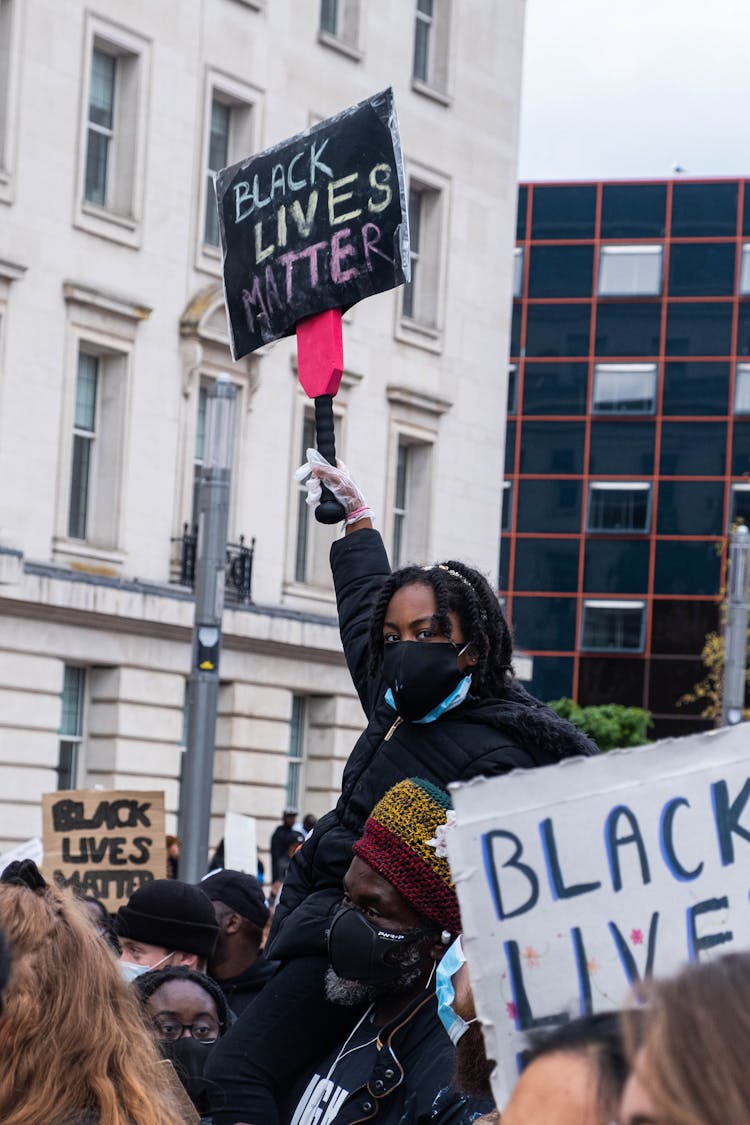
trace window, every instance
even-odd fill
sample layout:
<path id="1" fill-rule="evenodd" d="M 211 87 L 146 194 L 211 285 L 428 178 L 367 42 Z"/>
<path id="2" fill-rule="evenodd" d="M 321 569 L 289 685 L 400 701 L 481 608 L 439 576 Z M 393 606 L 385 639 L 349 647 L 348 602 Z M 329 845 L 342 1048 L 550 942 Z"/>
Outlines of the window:
<path id="1" fill-rule="evenodd" d="M 579 533 L 581 521 L 581 482 L 576 480 L 559 480 L 539 479 L 539 480 L 519 480 L 516 530 L 520 532 L 549 533 Z"/>
<path id="2" fill-rule="evenodd" d="M 585 356 L 589 354 L 590 341 L 591 307 L 589 302 L 577 304 L 530 304 L 527 310 L 526 341 L 526 354 L 530 357 L 550 357 Z"/>
<path id="3" fill-rule="evenodd" d="M 524 474 L 538 474 L 569 475 L 580 474 L 583 470 L 583 459 L 585 428 L 584 422 L 569 422 L 565 421 L 545 422 L 533 420 L 524 422 L 521 440 L 520 472 Z"/>
<path id="4" fill-rule="evenodd" d="M 598 477 L 651 475 L 653 471 L 654 456 L 655 427 L 653 422 L 618 421 L 610 420 L 594 421 L 591 426 L 590 435 L 589 474 Z"/>
<path id="5" fill-rule="evenodd" d="M 750 414 L 750 364 L 742 363 L 738 363 L 736 369 L 734 405 L 734 414 Z"/>
<path id="6" fill-rule="evenodd" d="M 68 534 L 71 538 L 86 539 L 90 496 L 91 475 L 96 429 L 97 392 L 99 376 L 99 362 L 96 357 L 80 352 L 78 360 L 73 437 L 73 445 L 68 523 Z"/>
<path id="7" fill-rule="evenodd" d="M 84 733 L 85 681 L 86 674 L 84 669 L 65 664 L 61 702 L 61 720 L 59 730 L 60 739 L 58 750 L 58 789 L 74 789 L 82 782 L 81 773 L 82 769 L 81 752 Z"/>
<path id="8" fill-rule="evenodd" d="M 613 701 L 626 706 L 644 706 L 644 661 L 629 656 L 619 659 L 614 655 L 607 658 L 582 656 L 579 662 L 578 698 L 582 706 L 612 703 Z"/>
<path id="9" fill-rule="evenodd" d="M 109 353 L 89 351 L 87 343 L 78 349 L 72 425 L 72 441 L 69 472 L 66 535 L 70 540 L 83 540 L 102 546 L 114 546 L 117 538 L 126 357 Z"/>
<path id="10" fill-rule="evenodd" d="M 547 363 L 527 361 L 524 373 L 523 406 L 523 415 L 585 415 L 587 398 L 588 365 L 584 363 L 564 362 L 551 362 Z"/>
<path id="11" fill-rule="evenodd" d="M 402 316 L 424 329 L 435 331 L 438 327 L 441 277 L 442 247 L 442 192 L 432 186 L 412 181 L 409 186 L 408 201 L 408 211 L 411 269 L 411 281 L 402 288 Z"/>
<path id="12" fill-rule="evenodd" d="M 631 246 L 602 246 L 600 250 L 598 284 L 598 294 L 604 296 L 657 296 L 661 293 L 662 279 L 662 261 L 663 253 L 661 245 L 635 245 Z"/>
<path id="13" fill-rule="evenodd" d="M 222 75 L 209 74 L 207 82 L 204 154 L 205 171 L 201 196 L 199 265 L 216 273 L 219 267 L 218 250 L 220 241 L 218 212 L 213 178 L 220 170 L 245 156 L 255 148 L 253 104 L 255 96 L 253 91 L 244 85 Z"/>
<path id="14" fill-rule="evenodd" d="M 214 183 L 214 176 L 228 164 L 229 133 L 231 109 L 228 105 L 215 98 L 212 100 L 208 152 L 208 165 L 206 175 L 206 196 L 203 239 L 206 244 L 219 246 L 219 224 Z"/>
<path id="15" fill-rule="evenodd" d="M 587 185 L 571 185 L 569 186 L 537 186 L 533 188 L 532 221 L 532 239 L 578 239 L 593 238 L 595 233 L 596 187 Z"/>
<path id="16" fill-rule="evenodd" d="M 660 458 L 660 474 L 667 476 L 721 476 L 725 473 L 727 433 L 726 423 L 720 422 L 709 422 L 692 421 L 688 422 L 664 422 L 662 426 Z"/>
<path id="17" fill-rule="evenodd" d="M 321 0 L 319 29 L 323 42 L 329 42 L 328 37 L 338 41 L 337 46 L 346 45 L 359 55 L 358 49 L 360 36 L 360 0 Z"/>
<path id="18" fill-rule="evenodd" d="M 715 601 L 699 601 L 683 599 L 654 599 L 652 613 L 651 652 L 661 654 L 696 654 L 701 651 L 708 633 L 718 629 L 719 608 Z"/>
<path id="19" fill-rule="evenodd" d="M 17 79 L 19 63 L 22 53 L 19 41 L 20 35 L 20 24 L 18 0 L 0 0 L 0 199 L 10 202 L 12 198 L 11 189 L 11 180 L 17 119 L 16 110 L 18 87 Z"/>
<path id="20" fill-rule="evenodd" d="M 580 297 L 590 297 L 592 293 L 594 251 L 591 245 L 564 245 L 562 246 L 535 246 L 531 247 L 528 289 L 528 296 L 534 298 Z"/>
<path id="21" fill-rule="evenodd" d="M 730 296 L 734 293 L 735 261 L 735 245 L 726 243 L 673 243 L 670 252 L 669 277 L 669 291 L 671 296 Z"/>
<path id="22" fill-rule="evenodd" d="M 501 505 L 501 531 L 507 531 L 511 530 L 513 501 L 512 482 L 508 481 L 503 481 L 503 487 Z"/>
<path id="23" fill-rule="evenodd" d="M 728 411 L 730 363 L 717 361 L 671 361 L 664 364 L 664 383 L 662 409 L 664 415 L 726 415 Z"/>
<path id="24" fill-rule="evenodd" d="M 626 357 L 657 356 L 660 351 L 661 305 L 656 302 L 629 302 L 601 301 L 597 309 L 595 351 L 598 356 Z"/>
<path id="25" fill-rule="evenodd" d="M 524 251 L 523 247 L 515 247 L 513 253 L 513 296 L 517 298 L 522 296 L 523 283 L 524 261 Z"/>
<path id="26" fill-rule="evenodd" d="M 515 591 L 576 592 L 578 584 L 579 539 L 519 538 L 516 542 L 515 573 Z"/>
<path id="27" fill-rule="evenodd" d="M 668 307 L 665 354 L 677 356 L 712 356 L 729 355 L 731 351 L 732 319 L 732 305 L 730 301 L 705 303 L 696 301 L 688 303 L 670 303 Z"/>
<path id="28" fill-rule="evenodd" d="M 740 294 L 745 295 L 750 294 L 750 244 L 743 244 L 741 250 L 741 263 L 739 288 Z"/>
<path id="29" fill-rule="evenodd" d="M 557 652 L 570 652 L 574 650 L 575 636 L 576 600 L 572 597 L 543 597 L 536 593 L 529 596 L 514 596 L 512 627 L 518 647 L 533 652 L 543 650 Z"/>
<path id="30" fill-rule="evenodd" d="M 450 21 L 449 0 L 416 0 L 413 62 L 412 69 L 412 78 L 416 88 L 424 92 L 447 92 L 449 42 L 450 38 Z"/>
<path id="31" fill-rule="evenodd" d="M 629 533 L 648 532 L 650 524 L 650 512 L 651 484 L 644 482 L 591 482 L 589 488 L 587 528 L 591 532 L 622 532 Z"/>
<path id="32" fill-rule="evenodd" d="M 629 651 L 638 652 L 643 650 L 645 623 L 645 601 L 586 600 L 583 605 L 581 648 L 585 650 L 616 651 Z"/>
<path id="33" fill-rule="evenodd" d="M 508 370 L 507 407 L 507 414 L 511 415 L 516 413 L 517 405 L 518 376 L 518 367 L 514 364 L 510 364 Z"/>
<path id="34" fill-rule="evenodd" d="M 657 366 L 654 362 L 646 364 L 596 364 L 594 371 L 594 384 L 591 410 L 595 413 L 654 413 L 656 397 Z"/>
<path id="35" fill-rule="evenodd" d="M 88 15 L 88 61 L 84 86 L 79 201 L 75 222 L 87 230 L 132 245 L 138 245 L 144 175 L 149 44 L 136 35 Z"/>
<path id="36" fill-rule="evenodd" d="M 743 522 L 745 525 L 750 526 L 750 484 L 743 484 L 739 483 L 731 485 L 731 499 L 730 526 L 739 521 Z"/>
<path id="37" fill-rule="evenodd" d="M 659 484 L 657 533 L 661 535 L 720 535 L 723 527 L 724 481 L 679 481 L 664 479 Z"/>
<path id="38" fill-rule="evenodd" d="M 720 589 L 720 574 L 721 560 L 715 541 L 692 541 L 684 539 L 657 541 L 656 545 L 653 588 L 655 594 L 718 596 Z"/>
<path id="39" fill-rule="evenodd" d="M 287 754 L 286 807 L 300 809 L 304 795 L 303 784 L 304 779 L 303 774 L 304 769 L 307 727 L 307 699 L 300 695 L 293 695 L 290 722 L 290 733 Z"/>
<path id="40" fill-rule="evenodd" d="M 644 594 L 648 589 L 649 559 L 650 545 L 648 540 L 601 538 L 590 538 L 585 542 L 583 588 L 587 594 L 601 595 Z"/>
<path id="41" fill-rule="evenodd" d="M 684 181 L 674 183 L 671 220 L 672 237 L 734 236 L 736 232 L 738 193 L 738 184 L 734 182 L 705 183 Z"/>
<path id="42" fill-rule="evenodd" d="M 397 567 L 407 562 L 421 563 L 426 560 L 428 545 L 431 465 L 432 446 L 428 443 L 411 439 L 408 435 L 400 434 L 398 439 L 396 452 L 391 557 L 393 567 Z"/>
<path id="43" fill-rule="evenodd" d="M 665 232 L 666 206 L 666 184 L 622 184 L 604 183 L 602 191 L 601 237 L 605 239 L 626 238 L 662 238 Z"/>
<path id="44" fill-rule="evenodd" d="M 293 578 L 295 582 L 320 588 L 329 591 L 331 587 L 330 569 L 328 559 L 331 544 L 338 533 L 338 526 L 326 526 L 317 522 L 312 508 L 306 503 L 307 491 L 303 482 L 297 486 L 297 518 L 294 551 Z M 315 425 L 313 412 L 305 408 L 304 412 L 297 465 L 306 462 L 306 450 L 315 446 Z M 335 414 L 334 421 L 337 450 L 340 450 L 340 417 Z"/>
<path id="45" fill-rule="evenodd" d="M 193 481 L 191 515 L 191 527 L 197 529 L 199 508 L 199 493 L 204 451 L 207 396 L 207 388 L 201 384 L 198 394 L 195 446 L 193 461 Z"/>

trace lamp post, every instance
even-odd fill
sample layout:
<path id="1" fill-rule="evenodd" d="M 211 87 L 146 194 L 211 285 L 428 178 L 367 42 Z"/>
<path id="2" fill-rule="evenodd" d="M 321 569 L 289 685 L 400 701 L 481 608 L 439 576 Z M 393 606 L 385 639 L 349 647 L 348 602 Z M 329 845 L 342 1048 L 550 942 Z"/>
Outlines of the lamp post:
<path id="1" fill-rule="evenodd" d="M 732 534 L 729 552 L 728 593 L 725 635 L 725 658 L 722 700 L 722 725 L 734 725 L 742 721 L 745 692 L 748 614 L 748 594 L 750 563 L 750 533 L 747 526 L 739 525 Z"/>
<path id="2" fill-rule="evenodd" d="M 187 740 L 180 794 L 181 878 L 190 883 L 198 882 L 207 870 L 211 802 L 219 680 L 219 663 L 226 563 L 226 549 L 236 390 L 228 375 L 220 375 L 207 390 L 204 455 L 199 486 L 195 608 L 188 696 Z"/>

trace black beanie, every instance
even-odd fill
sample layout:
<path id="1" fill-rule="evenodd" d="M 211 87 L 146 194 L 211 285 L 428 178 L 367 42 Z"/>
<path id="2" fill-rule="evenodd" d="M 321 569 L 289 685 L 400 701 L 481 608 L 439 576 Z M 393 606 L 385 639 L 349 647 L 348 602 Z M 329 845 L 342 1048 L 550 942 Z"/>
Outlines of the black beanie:
<path id="1" fill-rule="evenodd" d="M 212 903 L 201 889 L 178 880 L 160 879 L 144 884 L 133 893 L 125 906 L 120 907 L 115 918 L 115 930 L 119 936 L 177 951 L 196 954 L 208 958 L 213 952 L 218 932 L 218 925 Z"/>

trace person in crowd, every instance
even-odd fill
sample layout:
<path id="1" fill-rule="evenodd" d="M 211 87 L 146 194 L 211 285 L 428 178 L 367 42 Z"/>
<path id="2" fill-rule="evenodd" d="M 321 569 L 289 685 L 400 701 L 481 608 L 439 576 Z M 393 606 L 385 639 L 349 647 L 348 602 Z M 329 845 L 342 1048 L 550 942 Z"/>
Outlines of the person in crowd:
<path id="1" fill-rule="evenodd" d="M 167 872 L 168 877 L 174 879 L 179 878 L 180 839 L 174 835 L 166 835 Z"/>
<path id="2" fill-rule="evenodd" d="M 746 1125 L 750 1118 L 750 1070 L 747 1059 L 750 1042 L 750 954 L 735 953 L 704 963 L 692 964 L 670 979 L 648 983 L 645 990 L 646 1007 L 624 1013 L 625 1035 L 631 1066 L 617 1119 L 623 1125 Z"/>
<path id="3" fill-rule="evenodd" d="M 178 880 L 160 879 L 143 884 L 131 896 L 126 905 L 119 908 L 115 918 L 115 929 L 121 948 L 121 970 L 130 981 L 147 970 L 169 965 L 183 965 L 203 972 L 215 946 L 219 928 L 211 902 L 201 889 Z"/>
<path id="4" fill-rule="evenodd" d="M 331 922 L 328 939 L 330 965 L 324 978 L 327 997 L 351 1013 L 349 1033 L 300 1078 L 289 1099 L 282 1119 L 297 1122 L 323 1119 L 332 1124 L 374 1117 L 384 1125 L 405 1121 L 450 1121 L 458 1125 L 472 1121 L 483 1106 L 454 1091 L 443 1091 L 440 1116 L 432 1115 L 435 1098 L 451 1072 L 455 1051 L 439 1020 L 434 982 L 435 968 L 462 924 L 447 859 L 437 853 L 436 838 L 440 826 L 445 825 L 450 802 L 447 794 L 423 779 L 412 778 L 395 785 L 378 803 L 366 823 L 363 837 L 354 845 L 354 856 L 344 878 L 344 900 Z"/>
<path id="5" fill-rule="evenodd" d="M 306 838 L 311 834 L 317 822 L 317 818 L 313 813 L 308 813 L 303 817 L 302 826 L 303 832 Z"/>
<path id="6" fill-rule="evenodd" d="M 286 876 L 291 858 L 298 846 L 304 840 L 304 835 L 294 827 L 299 812 L 296 808 L 289 806 L 283 812 L 282 821 L 273 832 L 270 843 L 270 848 L 272 868 L 272 895 L 276 897 Z"/>
<path id="7" fill-rule="evenodd" d="M 4 873 L 0 886 L 0 922 L 12 958 L 13 970 L 4 996 L 0 1024 L 0 1121 L 7 1125 L 179 1125 L 186 1121 L 173 1076 L 161 1060 L 144 1025 L 137 1003 L 105 943 L 91 940 L 91 922 L 71 890 L 47 885 L 35 865 L 27 861 L 23 875 Z"/>
<path id="8" fill-rule="evenodd" d="M 222 991 L 210 977 L 184 966 L 147 971 L 133 982 L 151 1029 L 163 1057 L 170 1060 L 191 1102 L 202 1117 L 208 1110 L 207 1081 L 204 1077 L 204 1067 L 210 1048 L 226 1031 L 229 1025 L 230 1013 Z M 214 1095 L 220 1098 L 220 1090 Z"/>
<path id="9" fill-rule="evenodd" d="M 11 967 L 10 957 L 3 931 L 0 928 L 0 1015 L 2 1014 L 3 1000 L 3 996 L 10 977 Z"/>
<path id="10" fill-rule="evenodd" d="M 269 918 L 269 911 L 260 884 L 254 876 L 225 868 L 204 878 L 200 886 L 213 905 L 219 929 L 216 947 L 208 963 L 208 974 L 217 982 L 234 1014 L 238 1016 L 251 1004 L 260 990 L 273 975 L 278 964 L 267 960 L 261 949 L 264 930 Z"/>
<path id="11" fill-rule="evenodd" d="M 322 977 L 325 970 L 325 934 L 341 896 L 343 876 L 350 862 L 352 844 L 362 833 L 367 816 L 389 787 L 415 774 L 443 788 L 453 781 L 549 764 L 570 756 L 597 752 L 585 736 L 523 690 L 513 676 L 511 635 L 495 592 L 478 570 L 453 560 L 428 567 L 408 566 L 391 573 L 381 538 L 372 525 L 372 512 L 344 466 L 332 467 L 312 449 L 303 473 L 312 472 L 308 500 L 317 504 L 322 478 L 347 511 L 345 537 L 332 544 L 331 559 L 344 654 L 368 721 L 345 767 L 341 795 L 334 810 L 323 816 L 290 863 L 267 948 L 267 955 L 284 963 L 272 983 L 253 1004 L 252 1021 L 240 1019 L 228 1038 L 244 1037 L 244 1050 L 220 1078 L 233 1088 L 231 1103 L 244 1106 L 248 1122 L 279 1125 L 273 1090 L 287 1087 L 296 1069 L 312 1062 L 311 1052 L 325 1043 L 335 1044 L 342 1030 L 341 1015 L 322 999 Z M 233 1125 L 244 1118 L 218 1114 L 217 1125 Z M 290 1026 L 299 1030 L 290 1044 Z M 314 1025 L 314 1042 L 306 1033 Z"/>
<path id="12" fill-rule="evenodd" d="M 85 895 L 81 898 L 97 934 L 107 942 L 118 957 L 121 951 L 117 937 L 114 931 L 112 919 L 105 905 L 99 899 L 89 895 Z"/>

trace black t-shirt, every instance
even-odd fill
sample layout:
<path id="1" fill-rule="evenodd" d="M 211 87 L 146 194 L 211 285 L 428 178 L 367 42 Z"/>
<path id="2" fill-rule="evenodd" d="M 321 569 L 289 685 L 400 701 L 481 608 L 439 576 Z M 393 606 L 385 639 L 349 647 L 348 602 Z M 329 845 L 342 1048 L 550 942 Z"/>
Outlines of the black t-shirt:
<path id="1" fill-rule="evenodd" d="M 377 1032 L 371 1012 L 345 1043 L 341 1044 L 316 1066 L 315 1071 L 305 1077 L 295 1087 L 289 1102 L 289 1111 L 285 1118 L 292 1125 L 305 1125 L 312 1120 L 318 1125 L 332 1125 L 342 1104 L 351 1092 L 363 1086 L 372 1072 L 377 1054 Z"/>

